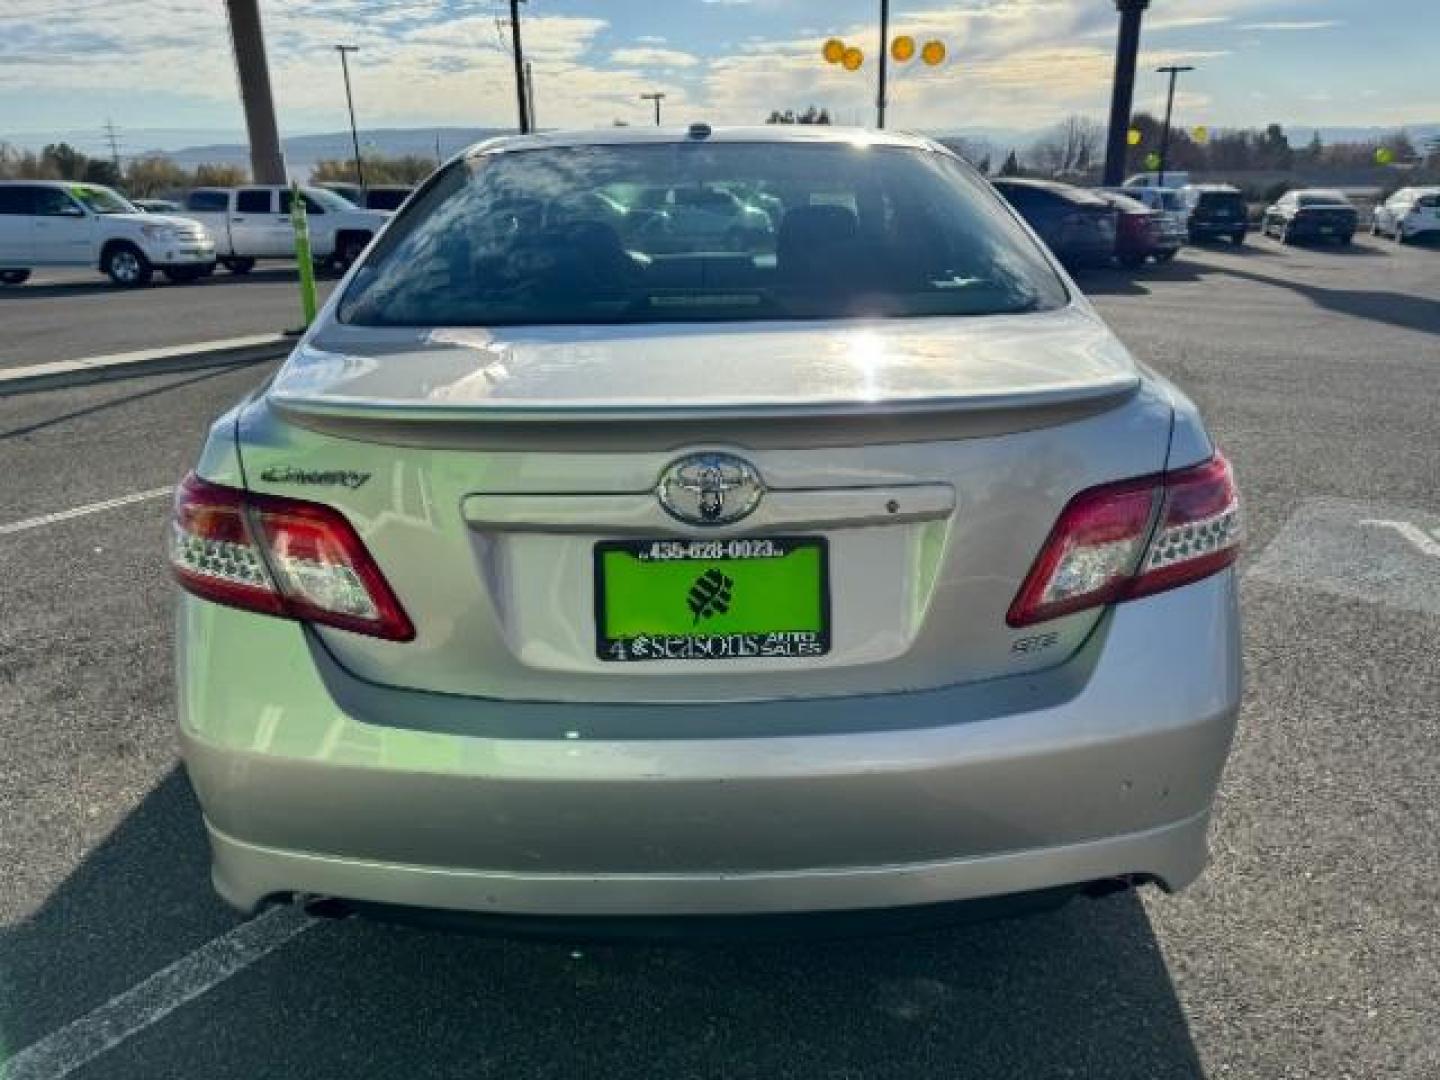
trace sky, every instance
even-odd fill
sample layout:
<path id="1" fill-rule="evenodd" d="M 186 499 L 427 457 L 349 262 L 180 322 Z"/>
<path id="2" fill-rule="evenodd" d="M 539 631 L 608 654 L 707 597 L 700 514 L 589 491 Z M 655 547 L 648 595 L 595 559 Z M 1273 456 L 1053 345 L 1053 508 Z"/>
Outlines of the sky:
<path id="1" fill-rule="evenodd" d="M 824 105 L 842 122 L 873 122 L 878 27 L 877 0 L 529 0 L 522 9 L 526 51 L 534 62 L 536 109 L 541 126 L 585 128 L 651 119 L 641 92 L 664 91 L 667 120 L 754 124 L 776 109 Z M 1440 122 L 1440 80 L 1431 77 L 1440 29 L 1440 0 L 1152 0 L 1143 39 L 1136 109 L 1163 109 L 1165 82 L 1152 68 L 1167 63 L 1194 64 L 1177 97 L 1177 123 L 1226 127 L 1282 123 L 1299 127 L 1421 124 Z M 244 130 L 222 0 L 0 0 L 0 139 L 50 133 L 97 132 L 108 118 L 124 131 L 172 129 L 234 137 Z M 503 0 L 261 0 L 282 134 L 340 131 L 346 124 L 344 90 L 334 43 L 358 44 L 350 65 L 360 125 L 374 127 L 514 125 L 515 110 L 511 63 L 496 22 Z M 914 62 L 892 69 L 890 126 L 935 132 L 1039 130 L 1074 112 L 1103 118 L 1107 110 L 1117 21 L 1112 0 L 892 0 L 892 31 L 945 42 L 949 58 L 937 69 Z M 833 35 L 864 50 L 864 65 L 854 74 L 823 62 L 820 45 Z"/>

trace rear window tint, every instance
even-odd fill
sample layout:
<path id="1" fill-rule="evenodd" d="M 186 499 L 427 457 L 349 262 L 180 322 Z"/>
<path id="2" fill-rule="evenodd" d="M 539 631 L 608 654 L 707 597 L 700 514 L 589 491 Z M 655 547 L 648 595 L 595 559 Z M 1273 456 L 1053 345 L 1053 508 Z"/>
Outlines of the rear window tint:
<path id="1" fill-rule="evenodd" d="M 1243 208 L 1245 204 L 1241 195 L 1237 193 L 1213 192 L 1207 192 L 1200 195 L 1198 205 L 1205 209 L 1230 209 Z"/>
<path id="2" fill-rule="evenodd" d="M 407 190 L 372 189 L 367 193 L 366 206 L 371 209 L 392 210 L 397 209 L 411 193 Z"/>
<path id="3" fill-rule="evenodd" d="M 0 186 L 0 215 L 14 216 L 19 215 L 29 215 L 34 213 L 34 189 L 26 186 Z"/>
<path id="4" fill-rule="evenodd" d="M 273 202 L 271 196 L 271 192 L 267 190 L 245 190 L 238 193 L 236 201 L 236 211 L 243 213 L 268 213 L 272 211 Z"/>
<path id="5" fill-rule="evenodd" d="M 190 193 L 186 201 L 186 208 L 193 211 L 208 212 L 222 212 L 227 209 L 229 200 L 228 193 L 221 191 L 196 191 Z"/>
<path id="6" fill-rule="evenodd" d="M 342 321 L 381 326 L 560 324 L 983 315 L 1052 309 L 1068 302 L 1066 290 L 1033 240 L 1024 233 L 973 172 L 946 154 L 922 150 L 830 144 L 723 143 L 561 147 L 483 155 L 453 164 L 410 203 L 358 271 L 340 305 Z"/>

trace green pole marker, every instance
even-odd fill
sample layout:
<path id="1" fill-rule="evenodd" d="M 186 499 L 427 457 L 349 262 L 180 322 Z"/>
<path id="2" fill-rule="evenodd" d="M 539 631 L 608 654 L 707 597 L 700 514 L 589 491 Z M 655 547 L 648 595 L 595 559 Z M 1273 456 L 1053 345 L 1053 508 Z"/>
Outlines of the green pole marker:
<path id="1" fill-rule="evenodd" d="M 295 252 L 298 264 L 304 325 L 308 327 L 314 320 L 317 308 L 314 268 L 305 205 L 297 183 L 292 183 L 290 217 L 294 232 Z"/>

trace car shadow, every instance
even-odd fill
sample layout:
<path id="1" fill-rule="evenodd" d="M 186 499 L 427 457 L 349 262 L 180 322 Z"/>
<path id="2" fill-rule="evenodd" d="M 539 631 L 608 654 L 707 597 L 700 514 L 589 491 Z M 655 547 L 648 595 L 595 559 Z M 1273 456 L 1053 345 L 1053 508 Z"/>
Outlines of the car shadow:
<path id="1" fill-rule="evenodd" d="M 1390 252 L 1362 243 L 1341 244 L 1323 241 L 1294 241 L 1292 244 L 1281 248 L 1298 251 L 1323 253 L 1343 258 L 1373 258 L 1388 257 Z"/>
<path id="2" fill-rule="evenodd" d="M 230 366 L 224 366 L 204 370 L 197 374 L 183 375 L 157 386 L 153 386 L 31 422 L 18 427 L 0 429 L 0 441 L 28 436 L 42 430 L 80 418 L 150 398 L 163 395 L 183 387 L 232 374 L 238 368 Z"/>
<path id="3" fill-rule="evenodd" d="M 1153 291 L 1149 286 L 1158 282 L 1192 282 L 1200 279 L 1204 268 L 1186 260 L 1184 249 L 1169 263 L 1149 263 L 1142 267 L 1130 269 L 1117 266 L 1105 267 L 1088 267 L 1072 269 L 1072 278 L 1087 296 L 1132 296 L 1147 295 Z"/>
<path id="4" fill-rule="evenodd" d="M 1283 251 L 1258 233 L 1251 233 L 1243 245 L 1217 244 L 1206 244 L 1190 245 L 1191 250 L 1233 255 L 1237 257 L 1266 257 L 1273 258 L 1281 255 Z"/>
<path id="5" fill-rule="evenodd" d="M 91 279 L 0 287 L 0 301 L 55 298 L 68 298 L 105 293 L 142 292 L 159 288 L 221 288 L 249 283 L 280 282 L 294 282 L 297 276 L 296 268 L 292 267 L 257 268 L 244 275 L 234 275 L 220 268 L 211 276 L 187 282 L 171 282 L 157 271 L 151 283 L 135 289 L 125 289 L 114 285 L 101 275 Z M 317 279 L 323 280 L 327 278 L 326 274 L 317 272 Z"/>
<path id="6" fill-rule="evenodd" d="M 349 921 L 321 924 L 101 1058 L 87 1075 L 121 1077 L 392 1076 L 661 1077 L 991 1077 L 1104 1076 L 1108 1080 L 1204 1077 L 1184 1016 L 1143 906 L 1133 893 L 1079 901 L 1050 914 L 891 937 L 822 942 L 665 946 L 518 942 Z M 190 785 L 174 769 L 28 919 L 0 933 L 0 1044 L 18 1052 L 237 924 L 209 890 L 205 842 Z"/>
<path id="7" fill-rule="evenodd" d="M 1309 300 L 1320 308 L 1356 318 L 1435 335 L 1440 333 L 1440 301 L 1394 291 L 1338 288 L 1316 285 L 1246 269 L 1227 266 L 1211 268 L 1211 272 L 1225 274 L 1265 285 L 1288 289 Z"/>

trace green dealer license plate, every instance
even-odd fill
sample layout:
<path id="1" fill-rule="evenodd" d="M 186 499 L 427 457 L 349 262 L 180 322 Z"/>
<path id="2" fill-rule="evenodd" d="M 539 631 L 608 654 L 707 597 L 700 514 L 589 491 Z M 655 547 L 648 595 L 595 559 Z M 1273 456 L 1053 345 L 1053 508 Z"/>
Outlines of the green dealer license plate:
<path id="1" fill-rule="evenodd" d="M 822 656 L 830 650 L 828 550 L 824 537 L 723 539 L 719 540 L 658 540 L 601 542 L 594 547 L 597 656 L 604 661 L 627 662 L 668 660 L 801 659 Z"/>

